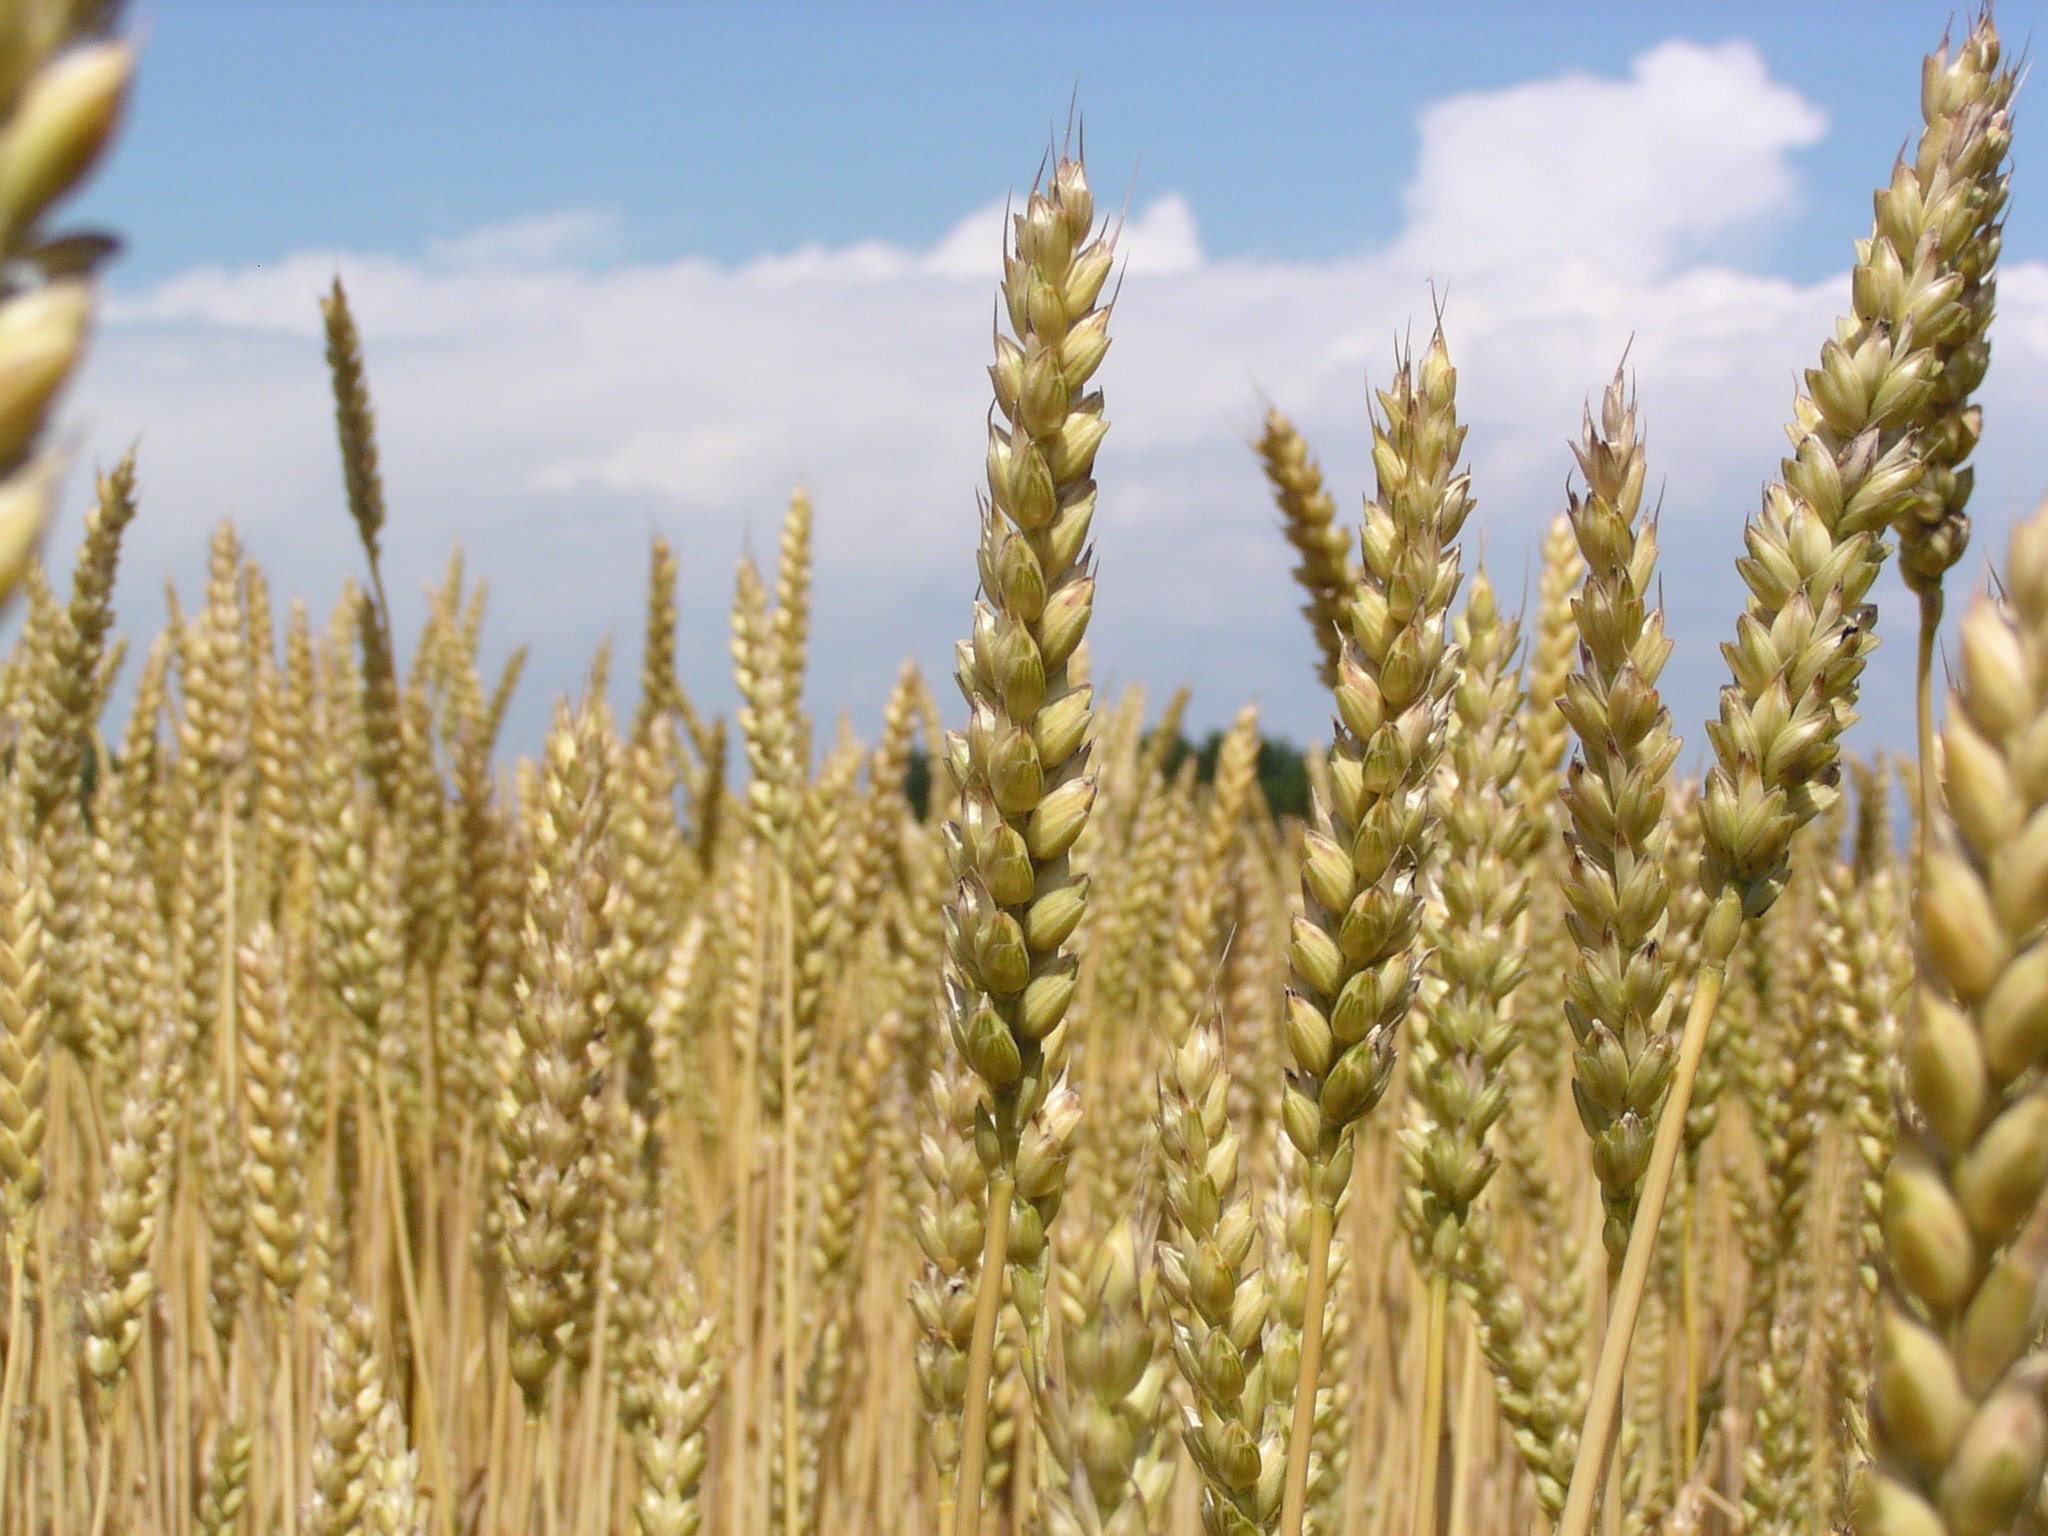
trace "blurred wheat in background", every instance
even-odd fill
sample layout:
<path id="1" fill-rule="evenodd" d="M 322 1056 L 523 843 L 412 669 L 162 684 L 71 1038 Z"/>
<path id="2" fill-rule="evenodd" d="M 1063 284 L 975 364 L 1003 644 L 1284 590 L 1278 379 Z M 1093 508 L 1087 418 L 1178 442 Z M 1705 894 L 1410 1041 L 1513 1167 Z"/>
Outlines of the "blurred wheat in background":
<path id="1" fill-rule="evenodd" d="M 135 64 L 105 5 L 11 0 L 0 8 L 0 569 L 22 621 L 5 669 L 0 819 L 0 1535 L 583 1536 L 614 1532 L 1481 1536 L 1512 1531 L 1976 1536 L 2048 1528 L 2048 943 L 2048 512 L 2020 529 L 1997 586 L 1962 617 L 1950 707 L 1932 699 L 1946 576 L 1965 550 L 2017 75 L 1985 14 L 1926 61 L 1922 133 L 1878 195 L 1845 315 L 1793 401 L 1789 452 L 1749 526 L 1710 769 L 1691 782 L 1658 680 L 1666 661 L 1651 464 L 1628 377 L 1597 382 L 1530 614 L 1512 614 L 1464 548 L 1476 504 L 1445 330 L 1392 358 L 1373 413 L 1373 485 L 1355 525 L 1279 410 L 1258 439 L 1335 723 L 1296 784 L 1253 709 L 1197 750 L 1174 700 L 1093 691 L 1088 634 L 1116 243 L 1077 159 L 1059 156 L 1010 221 L 977 563 L 950 707 L 906 665 L 871 743 L 805 708 L 813 505 L 792 497 L 771 570 L 742 563 L 730 619 L 737 715 L 706 719 L 676 680 L 676 559 L 653 544 L 638 688 L 613 688 L 608 653 L 516 768 L 498 733 L 521 668 L 479 672 L 484 595 L 455 560 L 409 646 L 392 631 L 379 560 L 387 513 L 363 346 L 339 282 L 323 301 L 344 484 L 365 563 L 324 622 L 273 594 L 223 525 L 205 589 L 140 656 L 126 724 L 101 726 L 125 651 L 112 636 L 115 565 L 140 492 L 132 461 L 103 474 L 66 597 L 34 554 L 59 466 L 44 421 L 83 344 L 106 240 L 46 222 L 102 152 Z M 1870 584 L 1895 546 L 1918 601 L 1919 753 L 1857 762 L 1839 746 L 1877 630 Z"/>

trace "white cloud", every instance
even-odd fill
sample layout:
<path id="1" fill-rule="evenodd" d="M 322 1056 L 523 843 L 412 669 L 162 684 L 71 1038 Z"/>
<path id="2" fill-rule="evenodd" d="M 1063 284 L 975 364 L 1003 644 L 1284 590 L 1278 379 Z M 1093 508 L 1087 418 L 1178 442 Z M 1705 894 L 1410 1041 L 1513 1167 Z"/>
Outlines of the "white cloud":
<path id="1" fill-rule="evenodd" d="M 459 238 L 430 242 L 428 249 L 430 256 L 449 263 L 500 264 L 544 263 L 567 258 L 607 255 L 617 244 L 617 220 L 611 216 L 587 210 L 571 210 L 528 217 L 475 231 Z"/>
<path id="2" fill-rule="evenodd" d="M 1786 152 L 1818 142 L 1827 120 L 1795 91 L 1770 80 L 1762 57 L 1744 41 L 1711 48 L 1670 41 L 1638 57 L 1627 80 L 1605 80 L 1574 74 L 1493 92 L 1457 95 L 1433 105 L 1423 114 L 1419 172 L 1406 200 L 1410 223 L 1399 247 L 1405 256 L 1456 272 L 1525 269 L 1534 261 L 1589 266 L 1625 279 L 1662 275 L 1691 247 L 1787 207 L 1797 185 Z"/>
<path id="3" fill-rule="evenodd" d="M 816 698 L 869 719 L 902 653 L 941 671 L 966 618 L 1004 203 L 990 203 L 925 252 L 875 242 L 768 256 L 731 268 L 702 260 L 594 265 L 609 226 L 587 214 L 544 215 L 409 257 L 311 252 L 267 268 L 193 270 L 115 304 L 72 418 L 101 459 L 141 433 L 145 505 L 130 565 L 128 612 L 150 621 L 146 592 L 173 570 L 191 587 L 208 523 L 232 514 L 284 589 L 326 598 L 355 561 L 334 467 L 315 299 L 337 269 L 347 278 L 366 340 L 389 480 L 391 587 L 416 592 L 459 538 L 496 595 L 495 635 L 537 642 L 524 725 L 535 726 L 544 694 L 573 686 L 600 633 L 633 642 L 648 531 L 665 529 L 685 563 L 685 664 L 692 686 L 722 701 L 724 601 L 740 549 L 768 550 L 788 488 L 806 482 L 820 509 Z M 1843 277 L 1805 286 L 1699 255 L 1789 206 L 1798 191 L 1792 155 L 1822 133 L 1822 117 L 1744 47 L 1672 43 L 1651 50 L 1620 81 L 1576 75 L 1443 101 L 1425 114 L 1406 230 L 1386 248 L 1328 262 L 1208 259 L 1186 200 L 1170 192 L 1133 207 L 1105 384 L 1113 427 L 1101 459 L 1099 667 L 1115 678 L 1198 685 L 1198 719 L 1218 720 L 1249 696 L 1297 735 L 1323 729 L 1285 555 L 1246 443 L 1265 393 L 1299 419 L 1348 508 L 1368 478 L 1364 380 L 1385 381 L 1397 337 L 1422 337 L 1441 280 L 1481 508 L 1471 541 L 1512 597 L 1526 583 L 1534 538 L 1559 502 L 1580 410 L 1627 350 L 1647 415 L 1653 476 L 1663 481 L 1666 590 L 1680 652 L 1668 675 L 1680 728 L 1697 741 L 1740 592 L 1730 570 L 1744 516 L 1775 461 L 1792 387 L 1847 295 Z M 2025 264 L 2006 274 L 1979 501 L 1997 523 L 2048 470 L 2048 453 L 2003 426 L 2048 399 L 2048 268 Z M 1898 644 L 1872 679 L 1873 709 L 1895 726 Z"/>

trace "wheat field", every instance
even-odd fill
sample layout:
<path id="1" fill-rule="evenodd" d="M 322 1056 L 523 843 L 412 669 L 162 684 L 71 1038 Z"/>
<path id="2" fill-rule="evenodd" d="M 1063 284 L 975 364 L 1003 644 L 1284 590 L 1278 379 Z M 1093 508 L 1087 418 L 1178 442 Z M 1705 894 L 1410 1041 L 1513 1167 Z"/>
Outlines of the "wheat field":
<path id="1" fill-rule="evenodd" d="M 109 5 L 6 0 L 0 19 L 0 576 L 21 624 L 0 676 L 0 1536 L 551 1536 L 930 1532 L 937 1536 L 1489 1536 L 1505 1532 L 1981 1536 L 2048 1526 L 2048 510 L 2021 526 L 1991 588 L 1944 628 L 1950 575 L 1964 555 L 2018 72 L 1983 12 L 1926 60 L 1922 132 L 1878 191 L 1845 315 L 1793 400 L 1787 456 L 1749 523 L 1709 770 L 1691 781 L 1657 683 L 1666 657 L 1646 435 L 1625 373 L 1594 387 L 1529 613 L 1509 613 L 1478 562 L 1450 336 L 1393 356 L 1373 400 L 1372 486 L 1354 519 L 1279 410 L 1255 441 L 1333 715 L 1298 798 L 1253 708 L 1196 751 L 1172 700 L 1090 686 L 1096 455 L 1114 411 L 1093 382 L 1114 335 L 1115 233 L 1076 158 L 1056 157 L 1009 224 L 976 566 L 952 690 L 905 666 L 871 740 L 819 727 L 805 701 L 814 507 L 795 494 L 769 565 L 740 564 L 729 626 L 738 711 L 708 718 L 676 678 L 676 559 L 653 542 L 637 683 L 601 655 L 527 756 L 499 735 L 521 668 L 479 671 L 484 592 L 454 559 L 417 636 L 394 635 L 379 562 L 386 512 L 364 350 L 340 283 L 322 300 L 344 485 L 364 560 L 325 616 L 276 597 L 227 525 L 214 534 L 206 589 L 131 657 L 115 621 L 116 565 L 143 488 L 132 458 L 102 473 L 66 591 L 38 551 L 63 461 L 47 420 L 87 338 L 106 238 L 52 225 L 115 131 L 137 56 Z M 1917 750 L 1866 762 L 1841 747 L 1878 625 L 1871 582 L 1895 552 L 1917 610 L 1883 628 L 1919 658 Z"/>

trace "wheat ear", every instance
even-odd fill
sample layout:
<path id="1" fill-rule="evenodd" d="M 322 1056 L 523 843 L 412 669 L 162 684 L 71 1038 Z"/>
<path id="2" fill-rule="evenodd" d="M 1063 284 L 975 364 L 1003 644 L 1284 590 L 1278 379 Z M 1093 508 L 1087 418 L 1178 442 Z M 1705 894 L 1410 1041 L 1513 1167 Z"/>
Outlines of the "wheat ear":
<path id="1" fill-rule="evenodd" d="M 1613 1265 L 1625 1251 L 1659 1109 L 1672 1067 L 1670 963 L 1664 942 L 1667 891 L 1662 860 L 1668 836 L 1668 772 L 1679 748 L 1655 685 L 1670 649 L 1654 599 L 1656 532 L 1643 518 L 1645 462 L 1632 405 L 1619 374 L 1605 393 L 1597 422 L 1589 410 L 1577 458 L 1587 489 L 1568 512 L 1588 571 L 1576 606 L 1581 658 L 1562 705 L 1580 745 L 1563 794 L 1571 820 L 1567 922 L 1579 955 L 1567 983 L 1565 1013 L 1576 1040 L 1574 1099 L 1590 1138 L 1608 1215 L 1602 1233 Z"/>
<path id="2" fill-rule="evenodd" d="M 133 46 L 105 34 L 112 6 L 22 5 L 0 25 L 0 260 L 29 274 L 0 297 L 0 467 L 0 600 L 19 584 L 51 511 L 58 468 L 57 456 L 38 448 L 53 401 L 79 361 L 93 305 L 92 274 L 116 246 L 104 235 L 51 236 L 45 217 L 77 187 L 102 156 L 123 111 L 136 62 Z"/>
<path id="3" fill-rule="evenodd" d="M 991 424 L 979 565 L 984 600 L 976 605 L 972 640 L 959 647 L 959 682 L 972 710 L 966 731 L 947 738 L 947 761 L 961 804 L 946 836 L 958 888 L 947 910 L 946 1017 L 960 1056 L 987 1087 L 987 1104 L 977 1113 L 976 1140 L 989 1174 L 986 1238 L 969 1363 L 956 1519 L 958 1536 L 978 1532 L 985 1422 L 997 1316 L 1006 1268 L 1033 1266 L 1046 1245 L 1043 1231 L 1010 1231 L 1024 1130 L 1055 1085 L 1060 1027 L 1073 994 L 1078 966 L 1065 944 L 1084 911 L 1088 884 L 1069 870 L 1068 854 L 1086 821 L 1096 788 L 1087 768 L 1092 691 L 1069 682 L 1068 663 L 1085 631 L 1094 598 L 1088 541 L 1095 505 L 1094 458 L 1106 429 L 1100 392 L 1086 387 L 1106 351 L 1108 311 L 1096 304 L 1112 263 L 1109 241 L 1094 236 L 1094 204 L 1080 163 L 1063 159 L 1015 219 L 1002 291 L 1016 340 L 999 336 L 992 376 L 1000 422 Z"/>
<path id="4" fill-rule="evenodd" d="M 2042 835 L 2048 802 L 2030 756 L 2048 720 L 2048 507 L 2014 533 L 2001 602 L 1981 599 L 1963 623 L 1961 671 L 1943 735 L 1943 779 L 1949 814 L 1930 843 L 1917 904 L 1920 977 L 1903 1051 L 1909 1107 L 1884 1184 L 1881 1217 L 1886 1285 L 1880 1312 L 1871 1428 L 1878 1461 L 1858 1492 L 1857 1525 L 1862 1533 L 1989 1533 L 2007 1529 L 2034 1495 L 2048 1454 L 2048 1354 L 2038 1346 L 2039 1287 L 2048 1267 L 2048 1100 L 2037 1075 L 2048 1056 L 2048 951 L 2039 934 L 2048 913 Z"/>
<path id="5" fill-rule="evenodd" d="M 1389 389 L 1379 393 L 1373 455 L 1379 491 L 1364 513 L 1361 578 L 1348 616 L 1348 637 L 1338 683 L 1326 831 L 1307 833 L 1302 864 L 1306 909 L 1293 925 L 1286 1033 L 1292 1062 L 1283 1110 L 1284 1131 L 1302 1156 L 1311 1216 L 1302 1363 L 1295 1396 L 1279 1529 L 1283 1536 L 1300 1536 L 1304 1518 L 1332 1227 L 1353 1164 L 1352 1127 L 1382 1098 L 1393 1070 L 1395 1033 L 1412 1002 L 1419 974 L 1423 895 L 1420 882 L 1438 839 L 1429 796 L 1442 749 L 1457 661 L 1445 624 L 1460 579 L 1456 538 L 1470 509 L 1469 477 L 1456 468 L 1465 436 L 1455 414 L 1455 376 L 1440 330 L 1417 362 L 1402 358 Z"/>
<path id="6" fill-rule="evenodd" d="M 1965 463 L 1981 435 L 1982 409 L 1970 399 L 1986 374 L 1990 353 L 1988 332 L 1995 304 L 1995 272 L 2010 176 L 2007 160 L 2012 138 L 2011 102 L 2018 82 L 2017 68 L 2004 60 L 1988 4 L 1978 14 L 1961 46 L 1952 53 L 1946 44 L 1923 62 L 1921 101 L 1924 129 L 1911 161 L 1900 158 L 1890 186 L 1879 193 L 1866 267 L 1872 269 L 1872 284 L 1932 265 L 1936 280 L 1929 290 L 1953 286 L 1930 336 L 1937 361 L 1916 444 L 1925 470 L 1915 505 L 1898 520 L 1900 573 L 1919 599 L 1920 623 L 1916 661 L 1916 709 L 1921 762 L 1932 760 L 1932 655 L 1944 608 L 1943 580 L 1966 550 L 1970 528 L 1966 510 L 1975 474 Z"/>
<path id="7" fill-rule="evenodd" d="M 1318 675 L 1326 688 L 1337 685 L 1347 613 L 1357 576 L 1351 559 L 1349 534 L 1337 522 L 1335 504 L 1301 434 L 1287 417 L 1275 409 L 1269 410 L 1256 447 L 1281 517 L 1282 530 L 1300 558 L 1293 575 L 1308 599 L 1302 610 L 1318 648 Z"/>
<path id="8" fill-rule="evenodd" d="M 1158 1529 L 1164 1498 L 1176 1470 L 1162 1431 L 1168 1405 L 1165 1390 L 1173 1369 L 1153 1340 L 1158 1320 L 1157 1281 L 1132 1220 L 1119 1220 L 1093 1245 L 1087 1268 L 1061 1296 L 1065 1391 L 1057 1394 L 1040 1424 L 1062 1476 L 1047 1478 L 1044 1489 L 1046 1528 L 1057 1536 L 1137 1536 Z"/>
<path id="9" fill-rule="evenodd" d="M 1181 1435 L 1203 1479 L 1203 1527 L 1217 1536 L 1249 1536 L 1269 1529 L 1278 1507 L 1283 1450 L 1260 1357 L 1270 1297 L 1251 1257 L 1259 1226 L 1240 1167 L 1243 1146 L 1229 1114 L 1231 1089 L 1221 1025 L 1206 978 L 1196 971 L 1186 990 L 1193 995 L 1186 1013 L 1169 1013 L 1160 1082 L 1159 1135 L 1166 1219 L 1159 1243 L 1159 1270 L 1173 1325 L 1173 1358 L 1190 1393 Z M 1248 707 L 1220 745 L 1204 866 L 1213 872 L 1193 883 L 1177 932 L 1200 932 L 1201 942 L 1177 944 L 1176 971 L 1210 961 L 1220 870 L 1245 807 L 1258 748 L 1257 717 Z"/>
<path id="10" fill-rule="evenodd" d="M 517 984 L 516 1038 L 506 1064 L 498 1131 L 507 1173 L 497 1199 L 511 1367 L 530 1412 L 538 1412 L 555 1364 L 578 1331 L 589 1298 L 602 1197 L 597 1149 L 600 1104 L 609 1061 L 608 1000 L 600 989 L 597 930 L 604 904 L 603 850 L 609 817 L 610 789 L 597 709 L 589 704 L 572 716 L 564 708 L 548 741 L 543 810 L 534 829 L 537 843 Z"/>
<path id="11" fill-rule="evenodd" d="M 1416 1469 L 1415 1529 L 1433 1533 L 1446 1366 L 1445 1339 L 1450 1287 L 1466 1223 L 1499 1162 L 1487 1139 L 1508 1101 L 1505 1068 L 1520 1036 L 1509 1003 L 1524 974 L 1515 937 L 1527 901 L 1529 865 L 1538 829 L 1522 812 L 1519 794 L 1523 750 L 1519 730 L 1514 627 L 1501 613 L 1483 569 L 1475 574 L 1454 632 L 1461 663 L 1453 693 L 1445 767 L 1436 784 L 1436 813 L 1442 828 L 1442 868 L 1426 924 L 1436 983 L 1420 995 L 1408 1114 L 1399 1136 L 1411 1190 L 1401 1209 L 1428 1287 L 1420 1459 Z"/>

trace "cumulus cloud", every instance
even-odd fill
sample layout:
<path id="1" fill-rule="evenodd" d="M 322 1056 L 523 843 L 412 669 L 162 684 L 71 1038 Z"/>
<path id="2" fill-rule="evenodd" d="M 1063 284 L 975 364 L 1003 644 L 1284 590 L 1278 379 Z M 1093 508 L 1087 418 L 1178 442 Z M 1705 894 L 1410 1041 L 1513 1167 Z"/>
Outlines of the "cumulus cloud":
<path id="1" fill-rule="evenodd" d="M 570 688 L 602 633 L 632 644 L 648 533 L 665 530 L 684 561 L 686 681 L 721 704 L 724 607 L 741 550 L 770 551 L 783 498 L 802 481 L 820 509 L 816 702 L 869 720 L 903 653 L 940 672 L 966 620 L 1004 203 L 993 202 L 922 252 L 877 242 L 772 254 L 745 263 L 608 261 L 610 222 L 588 212 L 549 213 L 411 255 L 309 251 L 276 266 L 190 271 L 116 302 L 71 415 L 87 455 L 106 459 L 139 435 L 146 499 L 130 569 L 129 612 L 151 618 L 139 591 L 174 573 L 191 586 L 206 526 L 231 515 L 286 589 L 326 599 L 355 558 L 340 505 L 314 298 L 339 270 L 366 336 L 393 512 L 388 547 L 394 591 L 417 591 L 459 540 L 493 590 L 498 638 L 536 642 L 524 724 L 532 729 L 548 692 Z M 1369 480 L 1366 381 L 1384 380 L 1401 339 L 1421 340 L 1440 303 L 1459 370 L 1480 512 L 1469 542 L 1512 598 L 1528 584 L 1534 540 L 1560 501 L 1579 412 L 1626 354 L 1639 383 L 1663 502 L 1666 594 L 1679 653 L 1668 676 L 1680 727 L 1697 741 L 1740 590 L 1730 571 L 1743 517 L 1775 462 L 1792 385 L 1846 299 L 1846 276 L 1803 286 L 1714 256 L 1796 202 L 1795 153 L 1821 136 L 1825 120 L 1746 46 L 1666 42 L 1614 80 L 1577 74 L 1445 100 L 1425 112 L 1404 231 L 1384 248 L 1302 263 L 1209 258 L 1187 200 L 1169 191 L 1133 209 L 1105 386 L 1113 426 L 1101 459 L 1099 669 L 1115 679 L 1197 686 L 1196 719 L 1218 721 L 1249 696 L 1297 737 L 1325 729 L 1284 556 L 1247 442 L 1266 398 L 1298 418 L 1348 506 Z M 2007 273 L 1979 496 L 1986 523 L 2001 527 L 2048 457 L 2002 425 L 2048 398 L 2048 267 L 2028 263 Z M 1897 643 L 1871 684 L 1872 715 L 1895 740 L 1906 716 Z"/>
<path id="2" fill-rule="evenodd" d="M 1422 117 L 1419 171 L 1405 201 L 1409 222 L 1400 247 L 1409 256 L 1464 272 L 1525 268 L 1533 262 L 1587 265 L 1623 278 L 1654 278 L 1682 254 L 1789 206 L 1797 189 L 1787 152 L 1816 143 L 1827 120 L 1794 90 L 1771 81 L 1761 55 L 1743 41 L 1710 48 L 1674 40 L 1641 55 L 1623 81 L 1575 74 L 1492 92 L 1459 94 L 1430 106 Z"/>

